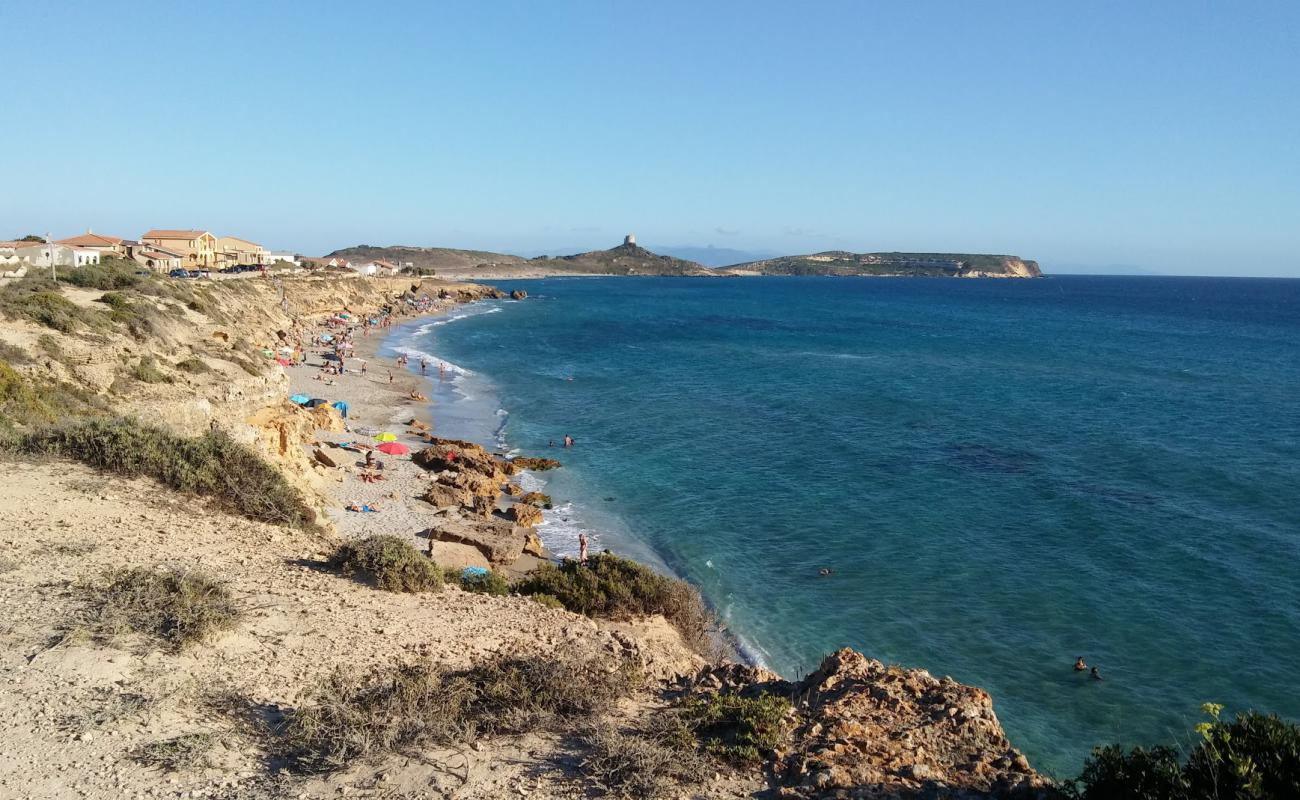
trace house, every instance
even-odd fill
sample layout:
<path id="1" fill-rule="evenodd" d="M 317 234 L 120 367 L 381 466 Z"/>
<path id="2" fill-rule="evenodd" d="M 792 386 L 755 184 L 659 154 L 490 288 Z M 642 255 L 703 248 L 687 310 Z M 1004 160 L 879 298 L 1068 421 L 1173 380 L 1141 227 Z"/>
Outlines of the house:
<path id="1" fill-rule="evenodd" d="M 268 263 L 266 250 L 260 245 L 250 241 L 231 236 L 222 236 L 217 241 L 217 257 L 218 265 L 224 267 L 242 265 L 263 265 Z"/>
<path id="2" fill-rule="evenodd" d="M 31 242 L 13 241 L 0 241 L 0 277 L 23 277 L 27 271 L 27 262 L 16 254 L 16 249 L 26 246 Z"/>
<path id="3" fill-rule="evenodd" d="M 103 256 L 125 256 L 127 252 L 123 239 L 118 237 L 96 234 L 88 229 L 86 233 L 81 235 L 63 239 L 55 240 L 55 244 L 92 249 L 97 251 Z"/>
<path id="4" fill-rule="evenodd" d="M 34 267 L 77 267 L 100 263 L 100 251 L 90 248 L 73 246 L 55 243 L 27 243 L 23 246 L 15 248 L 14 253 L 18 258 Z"/>
<path id="5" fill-rule="evenodd" d="M 164 273 L 183 268 L 184 260 L 184 254 L 152 246 L 138 246 L 132 249 L 131 258 L 138 263 L 152 270 Z"/>
<path id="6" fill-rule="evenodd" d="M 300 263 L 293 252 L 283 251 L 268 251 L 266 254 L 267 264 L 273 264 L 279 262 L 286 262 L 294 264 L 296 266 Z"/>
<path id="7" fill-rule="evenodd" d="M 388 276 L 397 274 L 399 268 L 397 265 L 382 259 L 376 259 L 359 264 L 352 267 L 356 271 L 364 275 L 370 276 L 379 275 Z"/>
<path id="8" fill-rule="evenodd" d="M 142 242 L 157 248 L 182 254 L 184 267 L 192 269 L 199 268 L 213 268 L 218 260 L 217 238 L 208 232 L 195 230 L 155 229 L 147 232 L 140 237 Z"/>

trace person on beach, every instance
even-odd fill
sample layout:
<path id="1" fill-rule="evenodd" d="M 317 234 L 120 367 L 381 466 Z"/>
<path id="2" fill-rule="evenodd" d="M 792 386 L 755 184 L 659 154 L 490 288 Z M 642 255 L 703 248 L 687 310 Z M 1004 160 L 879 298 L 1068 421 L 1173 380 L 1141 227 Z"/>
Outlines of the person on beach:
<path id="1" fill-rule="evenodd" d="M 428 360 L 426 358 L 422 358 L 420 363 L 421 375 L 427 375 Z"/>
<path id="2" fill-rule="evenodd" d="M 444 362 L 440 362 L 439 366 L 439 370 L 440 380 L 445 379 L 446 366 Z"/>
<path id="3" fill-rule="evenodd" d="M 388 383 L 393 385 L 394 381 L 394 377 L 390 369 L 388 372 Z"/>
<path id="4" fill-rule="evenodd" d="M 1076 661 L 1074 665 L 1074 670 L 1078 672 L 1087 670 L 1087 665 L 1083 657 L 1079 656 Z"/>
<path id="5" fill-rule="evenodd" d="M 585 533 L 579 533 L 579 561 L 584 564 L 587 562 L 588 552 L 588 540 Z"/>
<path id="6" fill-rule="evenodd" d="M 361 364 L 361 371 L 364 375 L 367 371 L 367 362 L 363 360 Z"/>

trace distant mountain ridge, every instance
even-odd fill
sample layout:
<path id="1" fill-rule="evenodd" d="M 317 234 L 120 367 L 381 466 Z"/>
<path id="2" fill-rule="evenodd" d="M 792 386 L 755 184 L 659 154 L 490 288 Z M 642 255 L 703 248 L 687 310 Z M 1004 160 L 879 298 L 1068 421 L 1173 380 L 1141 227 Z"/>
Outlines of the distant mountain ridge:
<path id="1" fill-rule="evenodd" d="M 733 274 L 936 277 L 1008 277 L 1021 278 L 1040 277 L 1042 273 L 1037 262 L 1009 255 L 946 253 L 904 253 L 900 252 L 854 253 L 843 251 L 825 251 L 808 255 L 786 256 L 732 265 L 725 270 Z"/>
<path id="2" fill-rule="evenodd" d="M 433 247 L 359 245 L 334 251 L 328 257 L 342 257 L 354 262 L 381 259 L 394 263 L 464 277 L 545 277 L 549 275 L 616 275 L 716 277 L 760 275 L 962 277 L 996 277 L 1025 278 L 1042 276 L 1037 262 L 1010 255 L 943 253 L 906 253 L 898 252 L 858 253 L 835 251 L 768 258 L 720 267 L 707 267 L 696 261 L 656 253 L 641 247 L 631 238 L 613 248 L 555 257 L 546 255 L 529 258 L 497 252 Z"/>

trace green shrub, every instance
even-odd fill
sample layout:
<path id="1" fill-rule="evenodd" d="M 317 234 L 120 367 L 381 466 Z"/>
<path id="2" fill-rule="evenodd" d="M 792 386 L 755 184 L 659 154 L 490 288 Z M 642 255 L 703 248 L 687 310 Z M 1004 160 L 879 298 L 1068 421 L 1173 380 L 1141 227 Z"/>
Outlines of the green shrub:
<path id="1" fill-rule="evenodd" d="M 634 674 L 623 664 L 589 661 L 568 653 L 555 657 L 508 657 L 458 672 L 446 672 L 428 660 L 406 665 L 382 666 L 359 678 L 340 669 L 307 694 L 303 705 L 289 711 L 280 730 L 279 750 L 298 770 L 313 772 L 330 771 L 350 766 L 358 759 L 374 758 L 398 750 L 438 744 L 459 744 L 484 736 L 562 729 L 603 712 L 633 687 Z"/>
<path id="2" fill-rule="evenodd" d="M 152 384 L 172 382 L 172 379 L 159 369 L 155 360 L 151 357 L 145 356 L 131 368 L 131 376 L 142 382 Z"/>
<path id="3" fill-rule="evenodd" d="M 13 431 L 20 427 L 29 427 L 47 424 L 72 414 L 99 413 L 100 401 L 81 387 L 26 376 L 16 371 L 5 361 L 0 360 L 0 432 Z"/>
<path id="4" fill-rule="evenodd" d="M 719 694 L 686 697 L 679 708 L 682 720 L 707 752 L 730 761 L 745 763 L 758 763 L 769 757 L 788 732 L 787 718 L 792 706 L 786 698 L 764 693 L 749 698 L 734 694 Z"/>
<path id="5" fill-rule="evenodd" d="M 277 469 L 265 461 L 254 451 L 217 430 L 198 437 L 184 437 L 128 418 L 83 420 L 61 426 L 44 428 L 20 436 L 13 447 L 22 453 L 64 456 L 125 477 L 150 477 L 177 491 L 212 497 L 229 510 L 255 520 L 295 526 L 310 526 L 316 515 Z"/>
<path id="6" fill-rule="evenodd" d="M 191 374 L 203 374 L 211 371 L 211 369 L 203 360 L 192 356 L 177 363 L 176 368 L 184 372 Z"/>
<path id="7" fill-rule="evenodd" d="M 103 318 L 88 309 L 83 309 L 60 295 L 58 285 L 48 279 L 29 275 L 21 280 L 8 284 L 0 292 L 0 310 L 6 317 L 26 319 L 64 333 L 69 333 L 85 328 L 99 328 L 103 326 Z"/>
<path id="8" fill-rule="evenodd" d="M 0 361 L 8 362 L 10 364 L 25 364 L 32 361 L 31 355 L 24 349 L 6 342 L 0 341 Z"/>
<path id="9" fill-rule="evenodd" d="M 107 290 L 118 290 L 136 287 L 148 278 L 135 274 L 143 268 L 132 260 L 110 257 L 104 257 L 96 264 L 58 270 L 58 281 L 84 288 Z"/>
<path id="10" fill-rule="evenodd" d="M 696 590 L 685 582 L 664 576 L 637 562 L 606 553 L 590 556 L 585 564 L 568 558 L 559 565 L 543 564 L 515 588 L 521 594 L 546 594 L 557 598 L 568 610 L 590 616 L 623 619 L 660 613 L 675 626 L 689 646 L 700 652 L 708 652 L 711 644 L 709 632 L 714 626 L 714 619 Z"/>
<path id="11" fill-rule="evenodd" d="M 1253 800 L 1300 796 L 1300 727 L 1270 714 L 1244 713 L 1229 722 L 1220 718 L 1222 706 L 1208 703 L 1201 708 L 1210 718 L 1196 727 L 1201 739 L 1183 763 L 1178 750 L 1167 746 L 1126 750 L 1118 745 L 1095 749 L 1078 777 L 1067 787 L 1071 795 L 1082 800 L 1215 800 L 1222 798 Z"/>
<path id="12" fill-rule="evenodd" d="M 465 591 L 496 596 L 504 596 L 510 593 L 510 585 L 508 579 L 501 574 L 493 570 L 489 570 L 483 574 L 465 574 L 463 570 L 457 572 L 456 579 L 459 586 Z"/>
<path id="13" fill-rule="evenodd" d="M 338 547 L 331 562 L 347 574 L 361 573 L 373 579 L 377 587 L 388 591 L 413 593 L 441 591 L 443 584 L 443 574 L 434 561 L 421 553 L 405 539 L 391 535 L 376 535 L 357 541 L 346 542 Z"/>
<path id="14" fill-rule="evenodd" d="M 91 604 L 85 620 L 98 638 L 109 639 L 125 632 L 144 634 L 175 652 L 191 644 L 208 639 L 217 633 L 233 628 L 241 616 L 241 611 L 229 591 L 222 585 L 203 574 L 172 569 L 159 571 L 141 568 L 115 570 L 109 573 L 101 584 L 86 587 L 84 592 Z"/>
<path id="15" fill-rule="evenodd" d="M 541 593 L 531 595 L 531 599 L 546 608 L 561 609 L 565 608 L 564 604 L 557 598 L 548 594 Z"/>

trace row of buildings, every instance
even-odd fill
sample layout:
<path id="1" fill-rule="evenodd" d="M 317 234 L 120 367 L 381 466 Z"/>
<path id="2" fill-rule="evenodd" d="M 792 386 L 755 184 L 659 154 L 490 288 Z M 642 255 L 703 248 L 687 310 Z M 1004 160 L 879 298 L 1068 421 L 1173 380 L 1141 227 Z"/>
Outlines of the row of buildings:
<path id="1" fill-rule="evenodd" d="M 113 257 L 133 260 L 143 266 L 164 273 L 176 269 L 220 271 L 236 267 L 267 266 L 280 262 L 287 262 L 310 269 L 333 267 L 349 268 L 366 275 L 397 274 L 399 266 L 381 259 L 355 264 L 341 257 L 307 258 L 287 252 L 268 251 L 258 244 L 235 236 L 218 237 L 205 230 L 152 229 L 135 241 L 88 231 L 84 234 L 52 241 L 33 241 L 33 237 L 20 241 L 0 241 L 0 269 L 12 271 L 28 267 L 76 267 L 99 263 L 102 258 Z"/>

